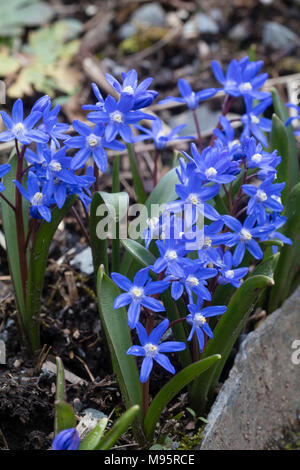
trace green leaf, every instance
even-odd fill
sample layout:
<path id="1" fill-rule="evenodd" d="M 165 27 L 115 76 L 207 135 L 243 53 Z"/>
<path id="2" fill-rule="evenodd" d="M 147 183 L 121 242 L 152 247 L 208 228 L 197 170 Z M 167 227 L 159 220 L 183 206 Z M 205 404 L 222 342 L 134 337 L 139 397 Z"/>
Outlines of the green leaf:
<path id="1" fill-rule="evenodd" d="M 151 442 L 153 438 L 155 427 L 163 410 L 168 404 L 182 389 L 214 364 L 221 359 L 221 355 L 217 354 L 212 356 L 211 356 L 190 365 L 179 372 L 159 391 L 152 401 L 145 418 L 144 425 L 145 432 L 147 439 Z"/>
<path id="2" fill-rule="evenodd" d="M 18 318 L 22 334 L 25 335 L 24 340 L 28 340 L 25 330 L 24 318 L 25 312 L 25 307 L 20 268 L 18 243 L 17 238 L 17 234 L 15 216 L 13 211 L 6 202 L 1 199 L 2 219 L 3 226 L 6 243 L 7 256 L 11 278 L 13 283 L 17 306 Z M 17 163 L 17 156 L 14 149 L 10 154 L 9 162 L 12 170 L 1 179 L 5 187 L 4 196 L 15 206 L 15 189 L 16 187 L 13 181 L 16 177 Z M 23 214 L 25 234 L 27 233 L 28 223 L 28 201 L 23 197 Z"/>
<path id="3" fill-rule="evenodd" d="M 241 332 L 258 299 L 265 288 L 274 284 L 273 279 L 266 275 L 256 275 L 247 279 L 236 292 L 229 303 L 227 310 L 221 317 L 214 331 L 214 338 L 209 340 L 201 358 L 205 358 L 214 354 L 221 354 L 222 358 L 213 368 L 206 372 L 197 380 L 193 384 L 191 395 L 193 408 L 202 414 L 208 397 L 212 397 L 218 380 L 234 344 Z"/>
<path id="4" fill-rule="evenodd" d="M 152 192 L 148 198 L 145 204 L 148 210 L 151 209 L 151 205 L 156 204 L 165 204 L 177 199 L 178 197 L 175 190 L 175 185 L 179 183 L 177 172 L 178 168 L 174 168 L 171 170 L 162 177 L 158 183 L 154 188 Z"/>
<path id="5" fill-rule="evenodd" d="M 128 253 L 130 253 L 133 258 L 141 265 L 144 267 L 154 264 L 156 260 L 154 256 L 142 245 L 136 241 L 131 239 L 121 239 L 121 242 L 124 247 Z"/>
<path id="6" fill-rule="evenodd" d="M 137 366 L 134 357 L 125 353 L 132 345 L 130 334 L 127 321 L 127 316 L 125 308 L 114 309 L 113 306 L 114 299 L 120 294 L 119 290 L 112 280 L 104 273 L 103 266 L 100 266 L 98 273 L 97 284 L 97 290 L 100 318 L 108 344 L 112 360 L 114 372 L 117 376 L 119 385 L 126 404 L 127 409 L 135 405 L 141 406 L 141 386 L 139 380 Z M 142 417 L 139 411 L 139 425 L 140 429 L 136 433 L 139 441 L 143 441 L 143 435 L 141 429 L 141 423 Z"/>
<path id="7" fill-rule="evenodd" d="M 271 289 L 268 306 L 269 313 L 275 310 L 285 299 L 290 294 L 290 290 L 294 277 L 299 266 L 300 260 L 299 244 L 300 242 L 300 183 L 298 183 L 292 190 L 289 196 L 285 213 L 287 221 L 282 230 L 283 234 L 291 239 L 294 245 L 285 245 L 281 250 L 281 254 L 274 278 L 275 280 L 275 287 Z"/>
<path id="8" fill-rule="evenodd" d="M 297 145 L 293 129 L 291 125 L 286 127 L 289 143 L 289 189 L 291 190 L 293 186 L 297 184 L 299 180 L 299 167 L 298 156 Z M 275 111 L 277 115 L 281 120 L 285 125 L 285 123 L 289 117 L 288 111 L 284 103 L 281 99 L 277 91 L 274 87 L 272 90 L 273 103 Z"/>
<path id="9" fill-rule="evenodd" d="M 285 186 L 281 193 L 282 197 L 282 202 L 285 207 L 285 205 L 288 197 L 290 185 L 289 182 L 289 173 L 290 175 L 289 166 L 290 161 L 289 154 L 289 143 L 288 136 L 286 128 L 280 119 L 274 114 L 272 118 L 271 145 L 271 151 L 277 150 L 279 155 L 281 156 L 281 163 L 277 167 L 277 177 L 276 182 L 280 183 L 284 182 Z"/>
<path id="10" fill-rule="evenodd" d="M 111 448 L 117 441 L 129 428 L 132 425 L 140 410 L 140 408 L 138 405 L 134 405 L 123 414 L 119 419 L 113 426 L 111 430 L 107 432 L 105 436 L 101 440 L 99 444 L 95 450 L 107 450 Z"/>
<path id="11" fill-rule="evenodd" d="M 108 418 L 102 418 L 97 424 L 95 427 L 81 442 L 78 450 L 96 450 L 98 446 L 99 446 L 104 432 L 108 422 Z"/>
<path id="12" fill-rule="evenodd" d="M 130 164 L 131 171 L 133 179 L 133 183 L 138 203 L 143 204 L 144 204 L 147 198 L 147 195 L 145 191 L 144 187 L 138 168 L 134 153 L 132 144 L 127 144 L 127 147 Z"/>
<path id="13" fill-rule="evenodd" d="M 56 357 L 56 371 L 57 369 L 56 376 L 56 401 L 66 401 L 65 379 L 63 363 L 61 359 L 58 357 Z"/>
<path id="14" fill-rule="evenodd" d="M 55 435 L 64 430 L 67 429 L 76 427 L 76 418 L 73 410 L 71 406 L 67 403 L 63 401 L 58 401 L 56 402 L 55 403 L 55 424 L 54 428 Z"/>
<path id="15" fill-rule="evenodd" d="M 52 211 L 51 222 L 43 221 L 36 236 L 29 263 L 27 289 L 26 308 L 24 318 L 25 325 L 28 332 L 33 352 L 34 351 L 39 348 L 40 341 L 39 334 L 39 319 L 41 302 L 41 298 L 44 282 L 45 273 L 50 245 L 54 235 L 59 225 L 74 203 L 77 196 L 73 195 L 67 199 L 64 205 L 61 209 L 56 208 Z"/>
<path id="16" fill-rule="evenodd" d="M 94 273 L 97 273 L 100 265 L 103 264 L 106 272 L 110 271 L 109 270 L 108 265 L 108 248 L 107 239 L 100 239 L 97 235 L 97 231 L 98 223 L 103 220 L 104 216 L 98 212 L 100 205 L 104 203 L 100 193 L 96 192 L 93 196 L 90 208 L 89 229 L 91 245 L 93 261 L 94 269 Z"/>

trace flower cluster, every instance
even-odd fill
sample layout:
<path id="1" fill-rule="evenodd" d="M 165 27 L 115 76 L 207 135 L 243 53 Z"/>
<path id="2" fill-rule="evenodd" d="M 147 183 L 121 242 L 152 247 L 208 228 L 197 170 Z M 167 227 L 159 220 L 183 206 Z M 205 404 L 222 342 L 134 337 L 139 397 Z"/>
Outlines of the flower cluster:
<path id="1" fill-rule="evenodd" d="M 184 151 L 177 172 L 179 181 L 175 188 L 177 199 L 169 203 L 162 214 L 148 219 L 148 228 L 144 231 L 145 247 L 157 256 L 155 263 L 139 271 L 132 282 L 124 276 L 117 273 L 112 273 L 112 279 L 124 292 L 115 299 L 114 308 L 128 305 L 128 326 L 136 329 L 141 346 L 132 346 L 126 353 L 144 357 L 141 368 L 140 377 L 141 382 L 147 382 L 154 360 L 168 371 L 174 374 L 174 368 L 162 353 L 180 351 L 186 347 L 185 343 L 174 341 L 161 341 L 166 330 L 172 326 L 167 318 L 161 321 L 153 330 L 146 331 L 142 325 L 141 306 L 148 320 L 157 312 L 165 311 L 160 295 L 168 291 L 174 301 L 182 300 L 186 306 L 186 317 L 181 319 L 190 327 L 187 342 L 196 338 L 201 353 L 206 345 L 205 336 L 212 338 L 213 332 L 209 323 L 212 316 L 218 317 L 226 312 L 226 305 L 212 305 L 213 295 L 218 285 L 231 285 L 238 289 L 249 270 L 249 264 L 263 258 L 262 243 L 267 240 L 278 240 L 290 244 L 290 240 L 277 231 L 285 222 L 281 197 L 284 183 L 276 182 L 277 168 L 281 161 L 277 151 L 267 152 L 267 134 L 271 129 L 271 121 L 262 114 L 272 102 L 270 93 L 260 90 L 267 78 L 267 74 L 259 74 L 263 61 L 251 62 L 247 57 L 239 61 L 232 60 L 225 75 L 219 65 L 213 60 L 212 67 L 216 78 L 223 87 L 194 92 L 186 80 L 180 79 L 177 84 L 182 97 L 176 98 L 169 97 L 161 102 L 172 101 L 186 104 L 191 110 L 195 110 L 200 102 L 221 90 L 225 92 L 223 111 L 210 144 L 203 149 L 192 142 L 190 154 Z M 237 133 L 226 116 L 230 104 L 237 96 L 244 99 L 245 111 L 240 120 L 242 127 Z M 169 136 L 161 135 L 162 128 L 155 122 L 150 132 L 139 126 L 153 141 L 156 149 L 162 150 Z M 173 138 L 180 129 L 174 129 L 171 134 Z"/>

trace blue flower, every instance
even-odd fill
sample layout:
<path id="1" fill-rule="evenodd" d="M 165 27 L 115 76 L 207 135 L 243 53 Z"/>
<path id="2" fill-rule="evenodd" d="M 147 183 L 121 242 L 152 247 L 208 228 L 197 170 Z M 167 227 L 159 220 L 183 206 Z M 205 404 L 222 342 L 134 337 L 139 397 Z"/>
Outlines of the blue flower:
<path id="1" fill-rule="evenodd" d="M 185 124 L 175 127 L 171 132 L 167 133 L 164 130 L 162 121 L 157 117 L 152 123 L 152 129 L 148 129 L 140 125 L 136 125 L 136 128 L 145 133 L 140 135 L 135 139 L 138 141 L 146 140 L 148 139 L 152 139 L 156 149 L 160 150 L 164 149 L 168 142 L 175 140 L 194 139 L 194 136 L 176 136 L 186 125 Z"/>
<path id="2" fill-rule="evenodd" d="M 169 359 L 164 353 L 169 352 L 175 352 L 184 350 L 186 346 L 184 342 L 169 341 L 158 344 L 166 330 L 168 329 L 169 323 L 168 319 L 164 319 L 148 336 L 145 329 L 139 321 L 136 326 L 136 327 L 141 346 L 134 345 L 128 349 L 127 354 L 138 356 L 143 356 L 145 357 L 142 363 L 140 374 L 140 382 L 145 383 L 148 379 L 153 367 L 153 360 L 155 361 L 170 373 L 174 374 L 175 370 Z"/>
<path id="3" fill-rule="evenodd" d="M 286 121 L 285 125 L 288 126 L 290 125 L 292 121 L 296 119 L 296 120 L 300 120 L 300 107 L 296 105 L 291 103 L 287 103 L 286 106 L 289 108 L 294 108 L 296 111 L 296 115 L 292 116 Z M 295 130 L 294 133 L 296 136 L 300 136 L 300 126 L 299 129 Z"/>
<path id="4" fill-rule="evenodd" d="M 159 250 L 160 256 L 155 262 L 152 269 L 155 273 L 160 273 L 172 265 L 175 270 L 174 265 L 178 265 L 178 264 L 182 263 L 185 252 L 185 248 L 180 244 L 173 238 L 167 238 L 164 243 L 160 240 L 156 240 L 156 244 Z"/>
<path id="5" fill-rule="evenodd" d="M 194 110 L 199 106 L 199 102 L 207 99 L 215 95 L 218 90 L 214 88 L 210 88 L 206 89 L 196 92 L 193 91 L 190 85 L 187 81 L 183 79 L 178 79 L 178 88 L 182 97 L 182 98 L 178 97 L 174 97 L 170 96 L 160 101 L 158 104 L 163 104 L 167 102 L 172 102 L 185 103 L 189 109 Z"/>
<path id="6" fill-rule="evenodd" d="M 48 134 L 50 138 L 54 145 L 58 148 L 60 147 L 60 140 L 65 141 L 69 136 L 65 134 L 69 130 L 69 125 L 65 123 L 58 122 L 57 117 L 60 111 L 60 106 L 56 105 L 51 111 L 51 102 L 49 98 L 47 105 L 42 107 L 44 108 L 42 118 L 43 122 L 37 128 L 38 130 Z"/>
<path id="7" fill-rule="evenodd" d="M 120 100 L 117 102 L 110 94 L 105 100 L 104 107 L 100 110 L 89 113 L 87 117 L 91 122 L 98 123 L 107 124 L 105 131 L 105 137 L 108 142 L 110 142 L 114 140 L 119 133 L 125 142 L 134 142 L 134 138 L 130 126 L 130 124 L 134 125 L 143 119 L 154 119 L 154 117 L 141 111 L 133 110 L 133 106 L 134 100 L 132 96 L 127 94 L 122 94 Z"/>
<path id="8" fill-rule="evenodd" d="M 126 292 L 119 295 L 114 301 L 113 305 L 115 309 L 129 305 L 128 312 L 128 323 L 130 328 L 135 328 L 139 319 L 141 307 L 142 306 L 155 312 L 160 312 L 165 310 L 164 306 L 157 300 L 149 296 L 160 293 L 166 290 L 169 284 L 168 281 L 151 281 L 149 278 L 149 268 L 143 268 L 135 275 L 133 283 L 126 277 L 118 273 L 112 273 L 111 275 L 112 279 L 120 288 Z"/>
<path id="9" fill-rule="evenodd" d="M 259 245 L 254 239 L 254 237 L 259 237 L 264 234 L 272 231 L 274 227 L 268 224 L 261 226 L 254 227 L 256 220 L 256 216 L 251 215 L 246 218 L 243 225 L 238 220 L 233 217 L 225 214 L 222 218 L 228 227 L 236 233 L 230 233 L 230 238 L 227 242 L 227 246 L 231 247 L 236 245 L 233 257 L 233 265 L 236 266 L 240 265 L 243 259 L 246 248 L 255 259 L 260 259 L 263 257 L 263 253 Z"/>
<path id="10" fill-rule="evenodd" d="M 272 104 L 272 98 L 263 101 L 254 107 L 253 106 L 253 99 L 245 99 L 246 107 L 246 113 L 241 116 L 241 120 L 244 126 L 242 137 L 247 136 L 248 138 L 251 134 L 266 147 L 268 146 L 268 142 L 265 136 L 262 131 L 270 132 L 272 127 L 272 121 L 269 119 L 261 117 L 261 115 L 265 110 L 268 107 Z"/>
<path id="11" fill-rule="evenodd" d="M 103 124 L 99 124 L 94 127 L 94 129 L 78 120 L 73 120 L 73 128 L 78 132 L 79 136 L 69 138 L 65 143 L 66 147 L 71 148 L 78 148 L 80 149 L 74 156 L 71 163 L 71 168 L 75 170 L 83 167 L 90 156 L 92 156 L 96 164 L 100 171 L 105 172 L 107 165 L 107 156 L 105 148 L 107 148 L 119 151 L 125 149 L 125 145 L 115 140 L 108 142 L 103 138 L 104 130 L 105 129 Z"/>
<path id="12" fill-rule="evenodd" d="M 236 179 L 235 175 L 239 171 L 237 163 L 232 161 L 226 148 L 221 151 L 217 148 L 209 146 L 202 151 L 201 156 L 196 146 L 193 142 L 191 148 L 193 159 L 184 151 L 182 153 L 193 162 L 196 164 L 196 172 L 203 181 L 211 182 L 219 184 L 226 184 Z"/>
<path id="13" fill-rule="evenodd" d="M 79 447 L 80 443 L 80 439 L 79 434 L 76 428 L 71 428 L 64 430 L 57 434 L 54 439 L 52 443 L 52 450 L 77 450 Z"/>
<path id="14" fill-rule="evenodd" d="M 261 241 L 268 240 L 277 240 L 281 241 L 285 244 L 291 245 L 293 244 L 292 240 L 277 230 L 280 228 L 286 223 L 286 217 L 282 216 L 277 213 L 274 213 L 270 215 L 270 222 L 274 228 L 274 230 L 266 233 L 260 236 Z M 273 246 L 272 248 L 273 254 L 277 252 L 278 251 L 278 247 L 277 246 Z"/>
<path id="15" fill-rule="evenodd" d="M 32 128 L 35 126 L 42 116 L 42 113 L 38 111 L 32 111 L 24 120 L 23 107 L 23 103 L 21 99 L 18 99 L 14 104 L 12 110 L 12 118 L 5 112 L 1 110 L 1 115 L 4 123 L 8 130 L 0 133 L 0 141 L 5 142 L 10 141 L 15 139 L 25 145 L 29 145 L 33 141 L 42 143 L 46 143 L 49 139 L 48 135 L 41 131 Z"/>
<path id="16" fill-rule="evenodd" d="M 50 193 L 48 184 L 44 184 L 41 190 L 38 177 L 31 171 L 29 171 L 28 175 L 27 188 L 27 192 L 23 187 L 18 181 L 14 180 L 14 182 L 18 188 L 23 197 L 25 197 L 31 204 L 30 208 L 30 212 L 33 217 L 38 218 L 40 217 L 44 219 L 48 222 L 52 221 L 51 220 L 51 212 L 49 207 L 51 194 Z"/>
<path id="17" fill-rule="evenodd" d="M 212 62 L 212 69 L 216 78 L 223 86 L 224 92 L 234 97 L 242 96 L 245 98 L 249 97 L 260 100 L 270 97 L 270 93 L 258 91 L 262 86 L 268 77 L 268 74 L 257 75 L 263 64 L 263 61 L 252 62 L 246 57 L 238 61 L 233 58 L 229 65 L 225 76 L 219 64 L 214 59 Z"/>
<path id="18" fill-rule="evenodd" d="M 281 202 L 281 192 L 285 185 L 285 183 L 272 184 L 274 177 L 270 176 L 272 177 L 262 182 L 259 186 L 248 184 L 242 186 L 243 192 L 250 196 L 247 207 L 247 213 L 248 215 L 252 214 L 256 216 L 259 223 L 264 224 L 267 218 L 265 208 L 269 209 L 275 212 L 282 212 L 284 208 Z"/>
<path id="19" fill-rule="evenodd" d="M 190 314 L 187 315 L 186 320 L 192 327 L 189 335 L 187 339 L 189 342 L 196 331 L 199 347 L 200 352 L 202 352 L 204 348 L 204 332 L 211 338 L 213 338 L 213 333 L 206 319 L 215 316 L 221 315 L 226 312 L 227 306 L 211 306 L 201 309 L 202 303 L 201 299 L 198 299 L 197 304 L 189 304 L 188 307 Z"/>
<path id="20" fill-rule="evenodd" d="M 118 93 L 122 94 L 126 94 L 132 96 L 134 100 L 132 109 L 137 110 L 151 105 L 159 93 L 153 90 L 148 90 L 148 88 L 153 81 L 150 77 L 144 80 L 139 84 L 136 70 L 132 69 L 127 73 L 121 73 L 123 82 L 122 86 L 111 74 L 106 74 L 105 76 L 108 82 L 115 88 Z"/>
<path id="21" fill-rule="evenodd" d="M 241 283 L 240 279 L 244 277 L 248 273 L 249 269 L 248 268 L 244 268 L 232 269 L 233 260 L 232 255 L 230 251 L 226 251 L 224 255 L 224 267 L 219 271 L 218 284 L 230 284 L 237 288 L 240 287 Z"/>
<path id="22" fill-rule="evenodd" d="M 242 148 L 244 155 L 246 158 L 247 168 L 250 169 L 259 168 L 258 175 L 261 179 L 265 179 L 271 176 L 276 174 L 276 167 L 281 161 L 281 157 L 277 155 L 277 150 L 275 150 L 271 153 L 266 152 L 263 148 L 261 144 L 257 144 L 256 138 L 252 137 L 244 137 L 242 140 Z"/>
<path id="23" fill-rule="evenodd" d="M 10 172 L 11 168 L 11 165 L 7 163 L 5 164 L 0 165 L 0 179 L 5 175 Z M 0 192 L 4 190 L 5 190 L 5 188 L 2 182 L 0 181 Z"/>

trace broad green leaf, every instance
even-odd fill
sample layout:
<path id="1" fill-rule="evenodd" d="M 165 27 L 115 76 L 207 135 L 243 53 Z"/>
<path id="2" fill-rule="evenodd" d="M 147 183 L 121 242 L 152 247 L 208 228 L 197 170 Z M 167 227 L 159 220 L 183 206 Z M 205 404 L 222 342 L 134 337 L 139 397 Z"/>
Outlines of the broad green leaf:
<path id="1" fill-rule="evenodd" d="M 56 396 L 56 401 L 66 401 L 65 379 L 64 373 L 64 369 L 62 361 L 59 357 L 56 357 L 56 391 L 55 398 Z"/>
<path id="2" fill-rule="evenodd" d="M 289 189 L 291 190 L 293 186 L 297 184 L 299 180 L 299 167 L 297 146 L 295 137 L 293 129 L 291 125 L 286 127 L 289 143 Z M 284 103 L 281 99 L 277 90 L 274 87 L 272 90 L 273 103 L 275 111 L 277 115 L 281 120 L 285 125 L 285 123 L 289 117 L 288 111 Z"/>
<path id="3" fill-rule="evenodd" d="M 148 198 L 145 204 L 148 210 L 151 209 L 151 205 L 156 204 L 166 204 L 172 201 L 177 199 L 178 197 L 175 190 L 175 185 L 179 183 L 177 172 L 177 168 L 173 168 L 160 179 L 158 183 L 154 188 L 152 192 Z M 147 216 L 149 217 L 152 215 L 150 214 Z"/>
<path id="4" fill-rule="evenodd" d="M 292 239 L 293 245 L 285 245 L 281 250 L 281 256 L 274 276 L 275 282 L 275 287 L 271 289 L 269 300 L 268 309 L 269 313 L 275 310 L 284 300 L 289 294 L 293 279 L 299 266 L 300 260 L 299 244 L 300 242 L 300 182 L 291 190 L 286 207 L 285 214 L 287 218 L 287 222 L 282 229 L 282 233 Z"/>
<path id="5" fill-rule="evenodd" d="M 289 192 L 289 186 L 290 188 L 289 179 L 289 159 L 289 143 L 288 136 L 286 128 L 280 119 L 274 114 L 272 118 L 271 145 L 271 151 L 277 150 L 279 155 L 281 156 L 281 163 L 277 167 L 277 177 L 276 182 L 280 183 L 284 182 L 285 186 L 281 193 L 282 197 L 282 202 L 284 206 L 285 206 Z"/>
<path id="6" fill-rule="evenodd" d="M 203 374 L 199 379 L 194 382 L 192 389 L 192 407 L 199 412 L 203 412 L 208 396 L 211 398 L 213 394 L 220 375 L 227 360 L 234 344 L 241 332 L 258 299 L 265 288 L 274 284 L 273 278 L 265 275 L 256 275 L 247 279 L 236 292 L 228 305 L 227 310 L 221 317 L 214 331 L 214 338 L 209 340 L 201 358 L 205 358 L 214 354 L 221 354 L 222 358 L 213 368 Z"/>
<path id="7" fill-rule="evenodd" d="M 25 311 L 24 320 L 26 329 L 27 329 L 33 351 L 39 348 L 40 341 L 39 334 L 39 318 L 41 302 L 41 298 L 44 282 L 45 273 L 50 245 L 54 235 L 59 225 L 74 203 L 76 199 L 76 194 L 67 199 L 64 205 L 61 209 L 56 208 L 52 212 L 51 220 L 49 223 L 45 221 L 42 222 L 39 228 L 32 251 L 29 264 L 27 288 L 26 308 Z"/>
<path id="8" fill-rule="evenodd" d="M 76 418 L 73 410 L 71 406 L 67 402 L 63 401 L 56 401 L 55 404 L 55 424 L 54 429 L 55 435 L 64 430 L 67 429 L 76 427 Z"/>
<path id="9" fill-rule="evenodd" d="M 108 344 L 112 360 L 114 372 L 117 375 L 118 383 L 125 401 L 127 409 L 135 405 L 141 406 L 141 386 L 139 380 L 137 366 L 134 357 L 125 353 L 132 345 L 127 319 L 126 308 L 113 309 L 113 304 L 114 300 L 120 293 L 118 288 L 110 278 L 103 272 L 103 266 L 100 266 L 98 273 L 97 284 L 97 290 L 100 318 Z M 144 440 L 141 429 L 136 434 L 140 441 Z M 141 414 L 139 411 L 139 420 L 141 428 Z"/>
<path id="10" fill-rule="evenodd" d="M 78 450 L 96 450 L 100 443 L 104 432 L 108 422 L 108 418 L 102 418 L 97 424 L 95 427 L 81 442 Z"/>
<path id="11" fill-rule="evenodd" d="M 18 319 L 23 336 L 25 332 L 24 318 L 25 312 L 25 307 L 20 268 L 19 252 L 18 247 L 17 234 L 15 216 L 13 211 L 6 202 L 1 199 L 2 219 L 3 226 L 6 243 L 7 256 L 11 278 L 13 283 L 17 306 Z M 17 161 L 17 156 L 14 149 L 10 154 L 9 162 L 12 170 L 1 179 L 5 187 L 4 196 L 15 206 L 15 189 L 16 187 L 13 181 L 16 177 Z M 28 201 L 23 197 L 23 215 L 25 234 L 27 234 L 28 222 Z M 23 339 L 28 342 L 27 333 Z"/>
<path id="12" fill-rule="evenodd" d="M 144 267 L 154 264 L 156 260 L 154 256 L 142 245 L 136 241 L 131 239 L 121 239 L 121 242 L 124 247 L 128 253 L 130 253 L 133 258 L 141 265 Z"/>
<path id="13" fill-rule="evenodd" d="M 99 444 L 94 450 L 107 450 L 112 448 L 112 447 L 117 441 L 129 428 L 132 425 L 140 410 L 140 408 L 138 405 L 134 405 L 123 414 L 113 426 L 111 430 L 107 432 L 101 440 Z"/>
<path id="14" fill-rule="evenodd" d="M 139 173 L 138 166 L 136 161 L 132 144 L 127 144 L 127 147 L 130 164 L 131 171 L 133 180 L 133 184 L 137 199 L 138 203 L 143 204 L 144 204 L 147 198 L 147 195 L 145 191 L 141 177 Z"/>
<path id="15" fill-rule="evenodd" d="M 157 394 L 152 401 L 144 420 L 144 428 L 147 439 L 151 442 L 153 438 L 155 427 L 163 410 L 174 397 L 187 385 L 222 358 L 217 354 L 199 361 L 188 366 L 176 374 Z"/>

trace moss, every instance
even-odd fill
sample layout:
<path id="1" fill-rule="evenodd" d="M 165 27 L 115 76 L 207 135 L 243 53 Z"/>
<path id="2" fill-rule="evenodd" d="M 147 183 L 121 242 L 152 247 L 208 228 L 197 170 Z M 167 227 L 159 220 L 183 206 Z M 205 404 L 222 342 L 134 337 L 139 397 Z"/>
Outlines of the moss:
<path id="1" fill-rule="evenodd" d="M 198 446 L 199 446 L 203 438 L 203 432 L 204 426 L 201 426 L 196 433 L 192 435 L 186 433 L 182 433 L 182 437 L 180 441 L 179 442 L 178 450 L 193 450 Z"/>

